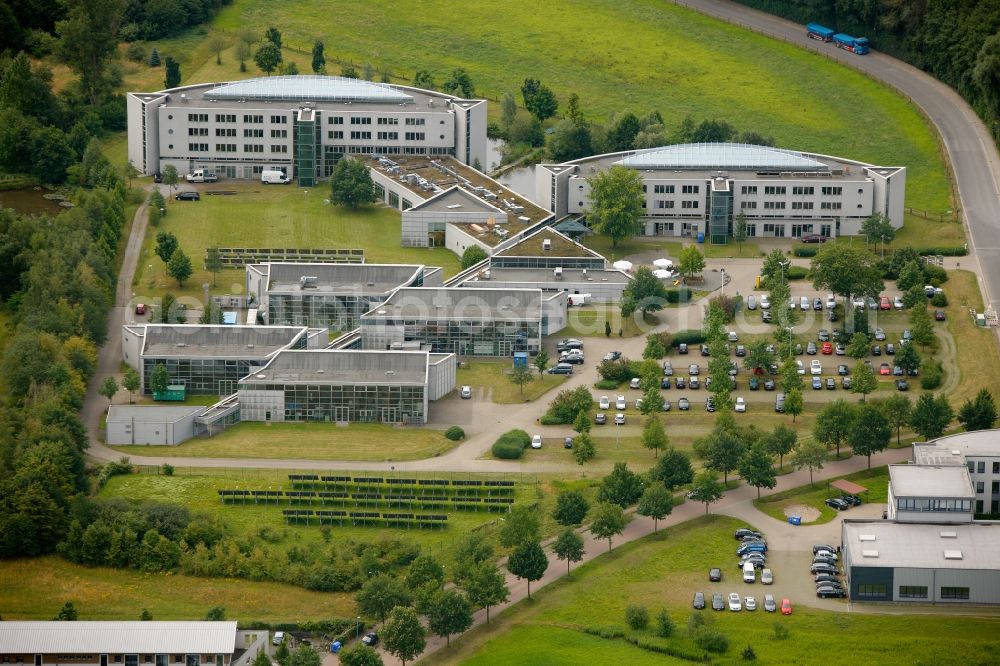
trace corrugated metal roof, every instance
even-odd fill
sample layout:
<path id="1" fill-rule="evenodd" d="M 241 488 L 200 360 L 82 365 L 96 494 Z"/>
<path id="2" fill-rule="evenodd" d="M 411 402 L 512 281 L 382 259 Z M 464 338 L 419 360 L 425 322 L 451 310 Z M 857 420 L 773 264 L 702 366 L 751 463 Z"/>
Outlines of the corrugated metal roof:
<path id="1" fill-rule="evenodd" d="M 52 654 L 111 653 L 179 653 L 232 654 L 235 650 L 237 622 L 183 621 L 176 622 L 136 621 L 0 621 L 0 653 Z"/>
<path id="2" fill-rule="evenodd" d="M 712 169 L 803 171 L 829 171 L 828 165 L 797 152 L 756 145 L 728 143 L 699 143 L 675 145 L 638 152 L 621 160 L 623 166 L 641 169 L 647 168 L 660 169 Z"/>
<path id="3" fill-rule="evenodd" d="M 246 99 L 259 100 L 331 101 L 346 101 L 397 103 L 410 103 L 415 100 L 412 96 L 384 84 L 374 83 L 363 80 L 331 76 L 288 75 L 255 78 L 224 84 L 207 91 L 204 95 L 207 99 L 232 100 Z"/>

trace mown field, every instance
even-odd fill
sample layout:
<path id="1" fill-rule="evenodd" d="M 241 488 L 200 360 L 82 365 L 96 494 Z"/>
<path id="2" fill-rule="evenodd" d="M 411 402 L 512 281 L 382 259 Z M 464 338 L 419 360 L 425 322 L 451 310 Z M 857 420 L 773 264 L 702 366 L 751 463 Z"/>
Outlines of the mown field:
<path id="1" fill-rule="evenodd" d="M 555 666 L 584 663 L 645 664 L 684 663 L 670 657 L 634 646 L 621 639 L 606 639 L 584 633 L 585 629 L 624 631 L 624 636 L 700 658 L 703 653 L 686 633 L 692 595 L 695 590 L 727 593 L 736 588 L 732 583 L 713 587 L 705 580 L 707 563 L 731 559 L 733 546 L 732 529 L 743 524 L 722 516 L 710 516 L 661 531 L 660 533 L 623 546 L 575 570 L 573 574 L 535 593 L 533 602 L 524 602 L 468 634 L 420 663 L 485 665 L 518 663 L 531 654 L 531 663 Z M 808 608 L 800 599 L 792 598 L 794 613 L 788 617 L 761 611 L 740 613 L 699 611 L 731 640 L 726 654 L 711 657 L 711 663 L 726 664 L 744 663 L 740 655 L 745 646 L 752 645 L 760 664 L 814 664 L 848 654 L 854 663 L 911 666 L 917 664 L 986 664 L 994 660 L 1000 619 L 938 615 L 875 615 L 862 612 L 844 613 Z M 657 638 L 653 630 L 634 631 L 626 627 L 623 614 L 628 604 L 643 604 L 649 609 L 653 628 L 658 610 L 666 609 L 677 628 L 673 638 Z M 775 639 L 774 624 L 788 628 L 788 638 Z M 779 599 L 783 596 L 780 574 L 770 591 Z M 765 588 L 745 589 L 761 598 Z"/>

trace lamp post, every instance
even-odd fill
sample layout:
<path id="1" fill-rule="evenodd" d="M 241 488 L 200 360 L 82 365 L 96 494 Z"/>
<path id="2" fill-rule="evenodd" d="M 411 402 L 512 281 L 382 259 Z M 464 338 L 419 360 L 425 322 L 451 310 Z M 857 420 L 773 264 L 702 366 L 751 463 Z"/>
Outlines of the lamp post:
<path id="1" fill-rule="evenodd" d="M 359 636 L 360 628 L 360 616 L 356 616 L 356 640 Z"/>
<path id="2" fill-rule="evenodd" d="M 723 267 L 721 270 L 720 268 L 721 274 L 721 295 L 724 299 L 725 277 L 725 270 Z"/>

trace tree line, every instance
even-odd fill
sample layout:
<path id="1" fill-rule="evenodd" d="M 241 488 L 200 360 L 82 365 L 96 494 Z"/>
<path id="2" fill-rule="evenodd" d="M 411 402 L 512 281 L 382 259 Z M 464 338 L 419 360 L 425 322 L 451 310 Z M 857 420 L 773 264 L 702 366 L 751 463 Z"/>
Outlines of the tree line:
<path id="1" fill-rule="evenodd" d="M 945 0 L 934 2 L 901 2 L 897 0 L 737 0 L 743 4 L 803 23 L 815 21 L 849 34 L 868 37 L 874 48 L 901 59 L 927 72 L 955 88 L 988 123 L 1000 120 L 1000 5 L 992 0 Z"/>

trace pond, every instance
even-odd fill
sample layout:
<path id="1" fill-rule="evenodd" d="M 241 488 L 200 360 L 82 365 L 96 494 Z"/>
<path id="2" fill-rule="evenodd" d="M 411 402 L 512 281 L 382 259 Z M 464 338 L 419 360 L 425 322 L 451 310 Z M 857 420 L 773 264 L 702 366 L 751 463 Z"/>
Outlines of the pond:
<path id="1" fill-rule="evenodd" d="M 0 191 L 0 208 L 11 208 L 19 213 L 41 215 L 53 215 L 63 210 L 58 201 L 50 200 L 42 196 L 47 193 L 45 190 L 21 189 L 15 190 Z"/>
<path id="2" fill-rule="evenodd" d="M 533 201 L 535 196 L 534 167 L 530 166 L 508 170 L 496 180 L 515 192 Z M 487 139 L 487 171 L 492 171 L 499 167 L 502 157 L 504 141 L 500 139 Z"/>

